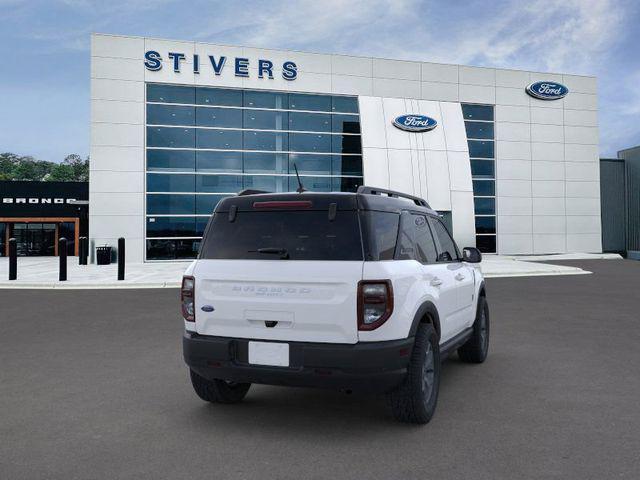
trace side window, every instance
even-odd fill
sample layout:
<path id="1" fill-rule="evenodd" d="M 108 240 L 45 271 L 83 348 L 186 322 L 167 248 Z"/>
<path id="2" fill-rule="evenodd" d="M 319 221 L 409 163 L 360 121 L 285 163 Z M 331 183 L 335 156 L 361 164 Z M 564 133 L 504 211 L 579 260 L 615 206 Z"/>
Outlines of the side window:
<path id="1" fill-rule="evenodd" d="M 394 258 L 397 260 L 417 260 L 416 256 L 415 241 L 415 227 L 413 221 L 413 216 L 408 212 L 403 212 L 401 216 L 400 230 L 399 231 L 397 246 Z"/>
<path id="2" fill-rule="evenodd" d="M 395 259 L 400 260 L 416 260 L 423 264 L 435 262 L 437 256 L 435 244 L 428 224 L 427 219 L 424 215 L 414 214 L 407 212 L 403 212 L 401 219 L 401 225 Z"/>
<path id="3" fill-rule="evenodd" d="M 396 245 L 400 215 L 394 213 L 375 211 L 366 211 L 362 213 L 361 219 L 364 227 L 363 232 L 365 244 L 365 250 L 367 254 L 366 259 L 369 261 L 393 260 L 396 249 Z"/>
<path id="4" fill-rule="evenodd" d="M 416 235 L 416 259 L 422 263 L 434 263 L 437 259 L 436 247 L 426 217 L 422 215 L 412 215 L 414 220 Z"/>
<path id="5" fill-rule="evenodd" d="M 429 217 L 429 222 L 436 240 L 438 253 L 437 260 L 439 262 L 445 262 L 459 260 L 458 250 L 451 236 L 442 222 L 438 219 Z"/>

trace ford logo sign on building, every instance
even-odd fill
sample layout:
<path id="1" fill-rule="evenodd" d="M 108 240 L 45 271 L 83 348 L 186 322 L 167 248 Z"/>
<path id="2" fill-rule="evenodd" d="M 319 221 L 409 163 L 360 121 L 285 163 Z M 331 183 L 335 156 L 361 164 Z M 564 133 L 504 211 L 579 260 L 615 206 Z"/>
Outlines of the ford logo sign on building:
<path id="1" fill-rule="evenodd" d="M 526 92 L 531 96 L 543 100 L 556 100 L 565 97 L 569 91 L 567 87 L 559 83 L 544 81 L 539 81 L 531 84 L 526 87 Z"/>
<path id="2" fill-rule="evenodd" d="M 423 115 L 411 114 L 407 114 L 394 118 L 393 125 L 400 129 L 411 132 L 425 132 L 434 129 L 437 125 L 437 121 L 430 117 Z"/>

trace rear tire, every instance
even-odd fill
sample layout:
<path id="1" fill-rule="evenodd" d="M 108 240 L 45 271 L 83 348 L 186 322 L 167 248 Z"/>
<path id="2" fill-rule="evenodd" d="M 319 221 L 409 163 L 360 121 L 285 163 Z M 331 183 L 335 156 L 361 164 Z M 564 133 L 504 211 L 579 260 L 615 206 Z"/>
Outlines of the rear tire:
<path id="1" fill-rule="evenodd" d="M 420 324 L 416 333 L 414 345 L 406 377 L 401 385 L 387 395 L 388 402 L 396 419 L 403 422 L 419 424 L 425 424 L 429 422 L 435 411 L 439 391 L 440 371 L 441 367 L 438 337 L 432 324 Z"/>
<path id="2" fill-rule="evenodd" d="M 251 385 L 250 383 L 233 383 L 218 379 L 208 380 L 202 377 L 190 369 L 190 376 L 193 387 L 197 395 L 203 400 L 213 403 L 231 404 L 241 402 L 246 395 Z"/>
<path id="3" fill-rule="evenodd" d="M 480 363 L 484 362 L 488 354 L 490 326 L 489 317 L 489 309 L 485 296 L 480 296 L 478 300 L 478 305 L 476 317 L 473 327 L 473 332 L 471 336 L 464 345 L 457 350 L 459 357 L 463 362 L 470 363 Z"/>

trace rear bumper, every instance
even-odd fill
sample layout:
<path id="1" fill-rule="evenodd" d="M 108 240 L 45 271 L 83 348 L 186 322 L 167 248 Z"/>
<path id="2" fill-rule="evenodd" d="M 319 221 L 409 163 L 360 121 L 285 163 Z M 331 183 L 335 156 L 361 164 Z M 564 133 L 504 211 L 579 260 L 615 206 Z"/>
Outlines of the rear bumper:
<path id="1" fill-rule="evenodd" d="M 274 367 L 248 364 L 248 339 L 223 337 L 205 336 L 186 331 L 183 337 L 183 351 L 185 361 L 190 368 L 203 377 L 210 379 L 218 379 L 261 384 L 316 387 L 372 392 L 383 392 L 388 391 L 399 385 L 405 377 L 414 341 L 414 337 L 391 341 L 350 344 L 340 344 L 289 342 L 290 367 Z"/>

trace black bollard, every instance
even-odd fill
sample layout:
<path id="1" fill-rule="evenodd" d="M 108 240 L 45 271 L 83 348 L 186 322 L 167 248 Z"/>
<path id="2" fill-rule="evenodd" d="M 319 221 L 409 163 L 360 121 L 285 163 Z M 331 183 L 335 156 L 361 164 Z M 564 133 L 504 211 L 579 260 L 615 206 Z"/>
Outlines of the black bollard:
<path id="1" fill-rule="evenodd" d="M 118 240 L 118 249 L 117 253 L 118 269 L 118 280 L 125 280 L 125 240 L 122 236 Z"/>
<path id="2" fill-rule="evenodd" d="M 67 281 L 67 240 L 64 236 L 59 239 L 58 253 L 59 255 L 59 281 Z"/>
<path id="3" fill-rule="evenodd" d="M 9 280 L 17 280 L 17 243 L 15 238 L 9 238 Z"/>
<path id="4" fill-rule="evenodd" d="M 83 265 L 88 265 L 89 246 L 89 242 L 88 237 L 83 237 L 84 241 L 83 240 L 84 250 L 83 261 Z"/>
<path id="5" fill-rule="evenodd" d="M 88 248 L 87 243 L 87 237 L 79 237 L 79 265 L 87 265 L 87 252 Z"/>
<path id="6" fill-rule="evenodd" d="M 81 236 L 81 237 L 78 238 L 78 265 L 83 265 L 83 260 L 84 256 L 83 255 L 84 244 L 83 239 L 85 238 Z"/>

